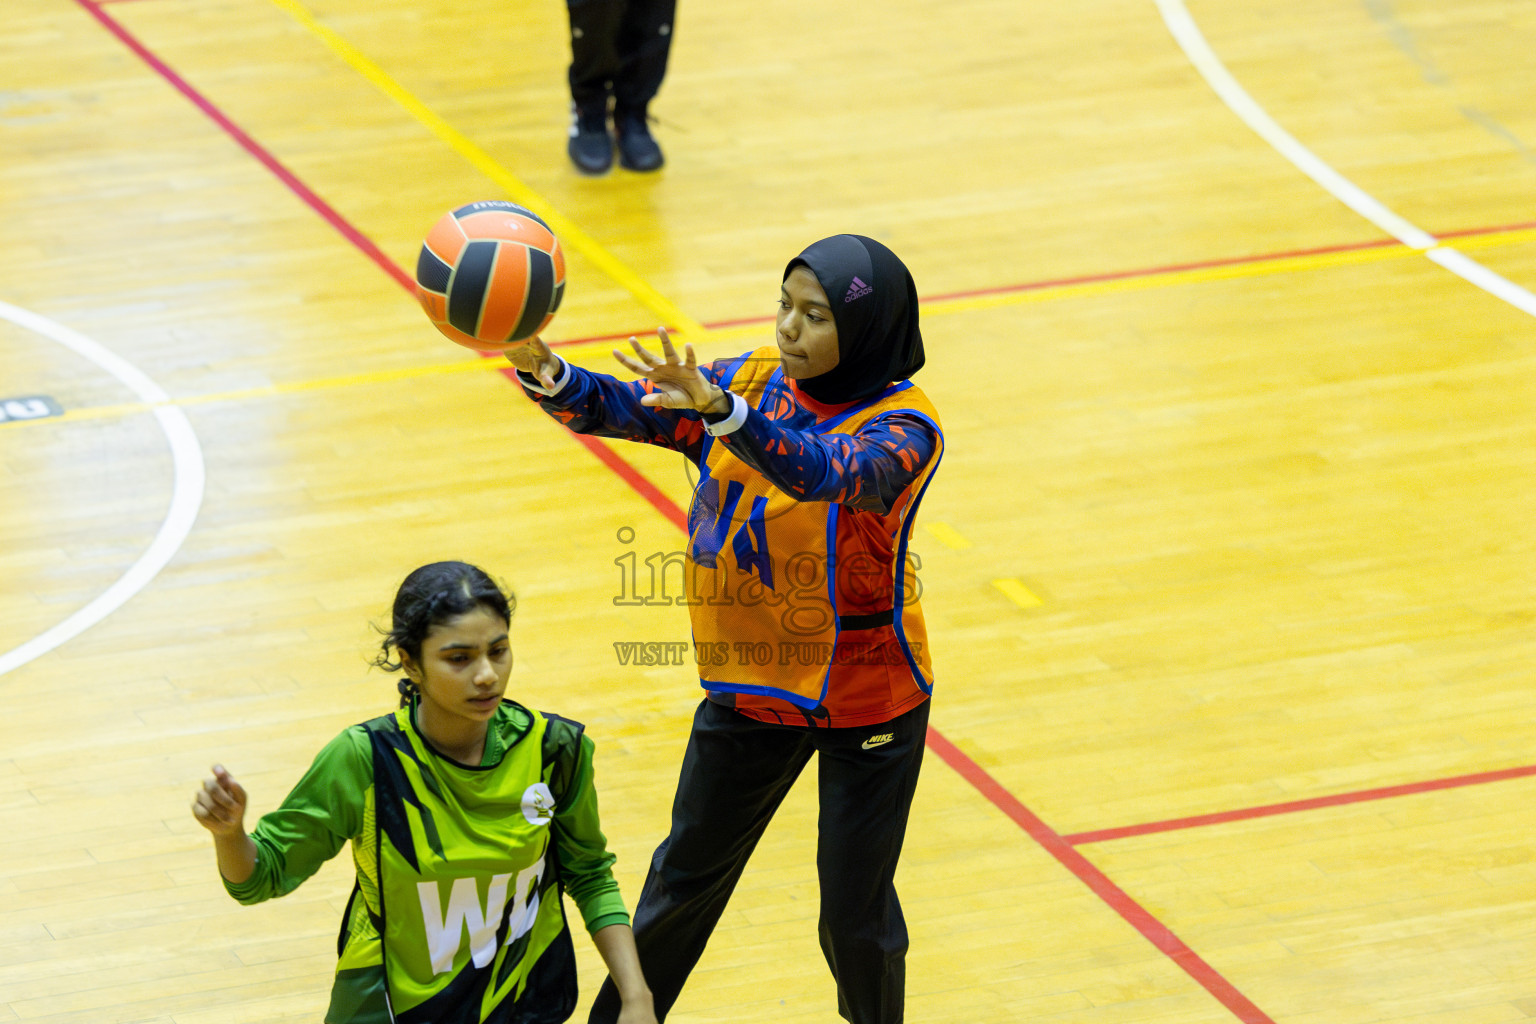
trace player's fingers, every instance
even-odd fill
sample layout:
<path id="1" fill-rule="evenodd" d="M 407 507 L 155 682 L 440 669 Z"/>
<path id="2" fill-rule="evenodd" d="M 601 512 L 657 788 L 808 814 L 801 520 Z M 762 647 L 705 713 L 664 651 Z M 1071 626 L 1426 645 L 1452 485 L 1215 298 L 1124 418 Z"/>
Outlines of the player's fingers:
<path id="1" fill-rule="evenodd" d="M 638 363 L 627 355 L 617 350 L 613 350 L 612 353 L 618 362 L 627 369 L 633 373 L 643 376 L 649 374 L 649 367 Z"/>
<path id="2" fill-rule="evenodd" d="M 216 811 L 224 807 L 229 799 L 219 786 L 212 780 L 207 780 L 204 784 L 200 800 L 204 807 L 210 811 Z"/>
<path id="3" fill-rule="evenodd" d="M 548 347 L 536 336 L 509 347 L 504 353 L 508 359 L 525 372 L 533 370 L 548 358 L 550 354 Z"/>
<path id="4" fill-rule="evenodd" d="M 206 825 L 217 825 L 225 823 L 216 808 L 209 805 L 202 793 L 192 802 L 192 810 L 195 818 L 200 822 Z"/>
<path id="5" fill-rule="evenodd" d="M 205 780 L 204 789 L 210 806 L 227 809 L 232 808 L 236 805 L 235 800 L 217 778 Z"/>
<path id="6" fill-rule="evenodd" d="M 641 403 L 648 406 L 663 408 L 686 408 L 689 404 L 686 394 L 671 388 L 654 390 L 641 398 Z"/>
<path id="7" fill-rule="evenodd" d="M 636 354 L 649 368 L 665 362 L 662 359 L 651 353 L 640 344 L 636 338 L 630 337 L 630 343 Z"/>
<path id="8" fill-rule="evenodd" d="M 663 353 L 668 363 L 673 363 L 677 361 L 677 357 L 675 348 L 665 327 L 657 327 L 657 334 L 662 346 Z"/>
<path id="9" fill-rule="evenodd" d="M 691 343 L 685 343 L 684 349 L 686 357 L 685 366 L 689 369 L 697 369 L 697 363 L 694 351 L 692 347 Z"/>

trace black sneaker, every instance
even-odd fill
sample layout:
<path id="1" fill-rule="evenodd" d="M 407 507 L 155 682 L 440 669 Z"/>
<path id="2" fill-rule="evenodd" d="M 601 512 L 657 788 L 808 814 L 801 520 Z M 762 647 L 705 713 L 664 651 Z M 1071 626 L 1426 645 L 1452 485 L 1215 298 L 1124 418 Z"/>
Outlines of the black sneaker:
<path id="1" fill-rule="evenodd" d="M 664 164 L 662 151 L 650 132 L 644 114 L 616 113 L 616 126 L 620 163 L 626 169 L 643 172 L 655 171 Z"/>
<path id="2" fill-rule="evenodd" d="M 607 127 L 606 111 L 581 111 L 574 108 L 567 154 L 580 171 L 592 175 L 603 175 L 611 169 L 613 158 L 613 141 Z"/>

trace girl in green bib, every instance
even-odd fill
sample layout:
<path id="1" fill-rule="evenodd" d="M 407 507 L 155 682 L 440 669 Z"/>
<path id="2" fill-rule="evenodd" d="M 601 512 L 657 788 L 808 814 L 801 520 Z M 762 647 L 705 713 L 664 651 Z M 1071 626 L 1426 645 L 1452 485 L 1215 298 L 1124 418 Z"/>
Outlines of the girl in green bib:
<path id="1" fill-rule="evenodd" d="M 593 746 L 579 723 L 524 707 L 504 697 L 512 662 L 508 633 L 513 602 L 482 570 L 462 562 L 439 562 L 418 568 L 401 584 L 377 665 L 405 674 L 398 711 L 349 728 L 327 744 L 281 806 L 245 832 L 246 790 L 218 764 L 193 801 L 193 816 L 214 835 L 218 869 L 231 896 L 247 905 L 289 893 L 350 841 L 357 881 L 342 923 L 327 1024 L 554 1024 L 568 1019 L 576 1003 L 576 964 L 560 893 L 569 893 L 622 995 L 624 1024 L 655 1024 L 656 1018 L 600 824 L 593 778 Z"/>

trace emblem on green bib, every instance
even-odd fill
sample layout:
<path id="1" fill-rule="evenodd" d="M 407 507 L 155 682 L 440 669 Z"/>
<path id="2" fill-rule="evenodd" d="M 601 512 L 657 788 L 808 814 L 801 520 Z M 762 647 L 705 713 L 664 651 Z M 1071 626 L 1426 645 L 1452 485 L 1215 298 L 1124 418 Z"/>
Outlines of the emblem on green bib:
<path id="1" fill-rule="evenodd" d="M 522 797 L 521 808 L 526 820 L 532 825 L 548 825 L 552 819 L 555 802 L 551 792 L 545 782 L 538 782 L 528 787 Z"/>

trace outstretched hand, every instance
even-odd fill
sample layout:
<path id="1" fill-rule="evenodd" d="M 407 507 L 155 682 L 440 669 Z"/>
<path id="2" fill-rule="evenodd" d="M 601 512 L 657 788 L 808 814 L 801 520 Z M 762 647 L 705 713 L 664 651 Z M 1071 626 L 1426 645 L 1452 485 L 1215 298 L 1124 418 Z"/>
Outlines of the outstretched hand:
<path id="1" fill-rule="evenodd" d="M 553 390 L 555 374 L 560 370 L 560 361 L 539 336 L 535 335 L 523 343 L 507 349 L 504 353 L 509 362 L 517 369 L 533 376 L 547 389 Z"/>
<path id="2" fill-rule="evenodd" d="M 213 777 L 205 779 L 192 804 L 192 811 L 197 821 L 217 837 L 241 836 L 245 834 L 243 820 L 247 804 L 246 791 L 222 765 L 213 765 Z"/>
<path id="3" fill-rule="evenodd" d="M 721 413 L 729 411 L 730 401 L 725 391 L 714 384 L 700 371 L 691 344 L 684 344 L 684 356 L 680 357 L 664 327 L 658 327 L 657 332 L 662 348 L 661 357 L 649 352 L 633 336 L 628 340 L 635 354 L 633 358 L 617 350 L 612 352 L 619 363 L 632 372 L 650 380 L 656 390 L 641 398 L 641 404 L 654 407 Z"/>

